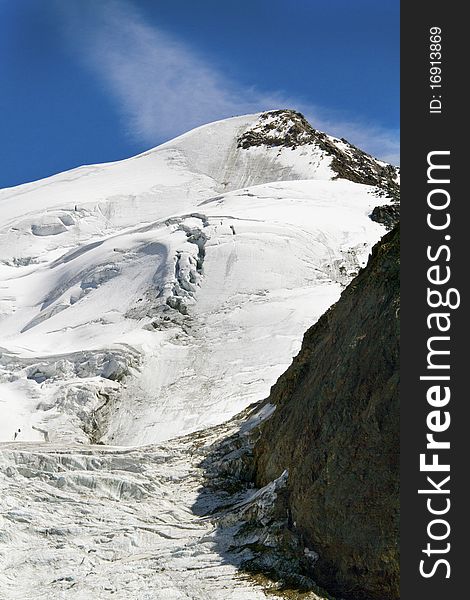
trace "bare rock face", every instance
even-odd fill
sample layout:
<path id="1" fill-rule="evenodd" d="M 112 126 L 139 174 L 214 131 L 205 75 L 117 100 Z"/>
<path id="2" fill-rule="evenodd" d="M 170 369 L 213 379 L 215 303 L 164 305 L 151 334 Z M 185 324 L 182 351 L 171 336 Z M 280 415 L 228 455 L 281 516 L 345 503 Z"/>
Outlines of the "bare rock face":
<path id="1" fill-rule="evenodd" d="M 319 556 L 311 574 L 312 578 L 335 595 L 346 600 L 397 600 L 399 596 L 399 403 L 399 230 L 397 226 L 375 246 L 368 264 L 345 290 L 337 303 L 305 334 L 301 350 L 289 368 L 273 387 L 268 401 L 277 407 L 274 413 L 261 427 L 261 434 L 254 448 L 255 478 L 258 485 L 262 487 L 288 470 L 287 497 L 290 527 L 299 536 L 306 548 L 313 549 Z"/>

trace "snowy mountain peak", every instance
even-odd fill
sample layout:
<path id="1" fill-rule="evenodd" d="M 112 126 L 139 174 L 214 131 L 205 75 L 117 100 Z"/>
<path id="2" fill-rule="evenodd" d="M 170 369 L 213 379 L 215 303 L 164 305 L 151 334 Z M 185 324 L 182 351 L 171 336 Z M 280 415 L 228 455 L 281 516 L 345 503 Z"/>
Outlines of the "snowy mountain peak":
<path id="1" fill-rule="evenodd" d="M 113 163 L 83 167 L 29 184 L 1 191 L 0 258 L 0 320 L 3 350 L 0 354 L 0 401 L 7 403 L 10 416 L 0 432 L 2 439 L 11 440 L 16 426 L 26 440 L 41 440 L 45 434 L 52 441 L 102 441 L 119 445 L 153 442 L 221 422 L 265 395 L 298 348 L 302 333 L 337 297 L 341 289 L 365 262 L 371 245 L 384 233 L 383 218 L 369 219 L 379 205 L 391 206 L 391 199 L 382 199 L 383 182 L 391 182 L 396 171 L 338 139 L 314 130 L 299 112 L 284 110 L 228 119 L 203 126 L 136 157 Z"/>
<path id="2" fill-rule="evenodd" d="M 249 127 L 238 139 L 238 147 L 245 149 L 263 146 L 267 148 L 281 147 L 294 149 L 300 146 L 309 146 L 318 148 L 331 160 L 330 167 L 334 173 L 333 178 L 342 178 L 358 183 L 377 186 L 395 201 L 399 200 L 399 169 L 393 166 L 378 160 L 361 150 L 343 138 L 336 138 L 313 128 L 304 116 L 298 111 L 287 109 L 283 109 L 261 113 L 256 123 Z"/>

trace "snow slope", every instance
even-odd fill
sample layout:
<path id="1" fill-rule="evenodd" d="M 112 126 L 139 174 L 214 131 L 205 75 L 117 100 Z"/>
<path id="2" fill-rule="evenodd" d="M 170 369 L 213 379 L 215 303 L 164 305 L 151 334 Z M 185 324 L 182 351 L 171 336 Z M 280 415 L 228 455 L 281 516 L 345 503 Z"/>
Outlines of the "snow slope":
<path id="1" fill-rule="evenodd" d="M 10 440 L 19 428 L 21 440 L 103 441 L 119 444 L 151 443 L 219 423 L 265 395 L 298 349 L 302 333 L 338 297 L 341 287 L 366 260 L 369 249 L 385 230 L 367 216 L 379 201 L 373 187 L 334 179 L 330 157 L 316 145 L 239 147 L 240 136 L 259 127 L 260 115 L 249 115 L 204 126 L 137 157 L 116 163 L 81 168 L 1 192 L 0 266 L 1 312 L 0 403 L 9 408 L 0 430 L 1 439 Z"/>
<path id="2" fill-rule="evenodd" d="M 298 351 L 303 333 L 339 296 L 341 290 L 366 261 L 371 247 L 386 230 L 368 217 L 374 207 L 387 201 L 376 187 L 336 178 L 332 155 L 300 130 L 292 143 L 292 129 L 298 126 L 295 113 L 277 113 L 232 118 L 204 126 L 136 157 L 114 163 L 83 167 L 39 181 L 0 191 L 0 441 L 4 442 L 1 462 L 4 526 L 1 544 L 6 575 L 0 581 L 7 598 L 40 598 L 33 582 L 42 581 L 44 596 L 88 598 L 97 585 L 102 598 L 115 597 L 103 584 L 116 576 L 113 589 L 136 598 L 263 598 L 250 584 L 237 581 L 235 567 L 228 567 L 206 539 L 213 525 L 199 522 L 190 511 L 195 491 L 202 483 L 192 456 L 195 447 L 173 438 L 221 424 L 257 400 L 261 400 Z M 328 137 L 329 144 L 354 155 L 343 141 Z M 14 583 L 22 572 L 25 583 Z"/>

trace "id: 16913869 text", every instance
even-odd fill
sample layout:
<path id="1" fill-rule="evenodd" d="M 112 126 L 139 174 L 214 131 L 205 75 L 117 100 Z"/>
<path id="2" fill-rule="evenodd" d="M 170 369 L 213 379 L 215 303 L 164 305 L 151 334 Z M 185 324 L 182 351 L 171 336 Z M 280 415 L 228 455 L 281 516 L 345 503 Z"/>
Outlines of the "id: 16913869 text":
<path id="1" fill-rule="evenodd" d="M 429 85 L 432 95 L 429 105 L 429 110 L 430 114 L 441 114 L 442 110 L 442 96 L 441 92 L 442 84 L 442 31 L 440 27 L 434 26 L 429 28 Z"/>

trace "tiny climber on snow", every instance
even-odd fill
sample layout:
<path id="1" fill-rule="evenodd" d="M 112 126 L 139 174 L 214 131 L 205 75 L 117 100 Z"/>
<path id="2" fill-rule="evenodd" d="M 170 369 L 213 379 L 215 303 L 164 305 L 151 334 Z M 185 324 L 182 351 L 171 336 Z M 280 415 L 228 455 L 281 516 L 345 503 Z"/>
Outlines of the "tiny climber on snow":
<path id="1" fill-rule="evenodd" d="M 230 229 L 231 229 L 234 236 L 236 233 L 233 225 L 230 225 Z"/>
<path id="2" fill-rule="evenodd" d="M 21 429 L 19 428 L 16 432 L 15 430 L 14 437 L 14 439 L 15 441 L 19 433 L 21 433 Z"/>

